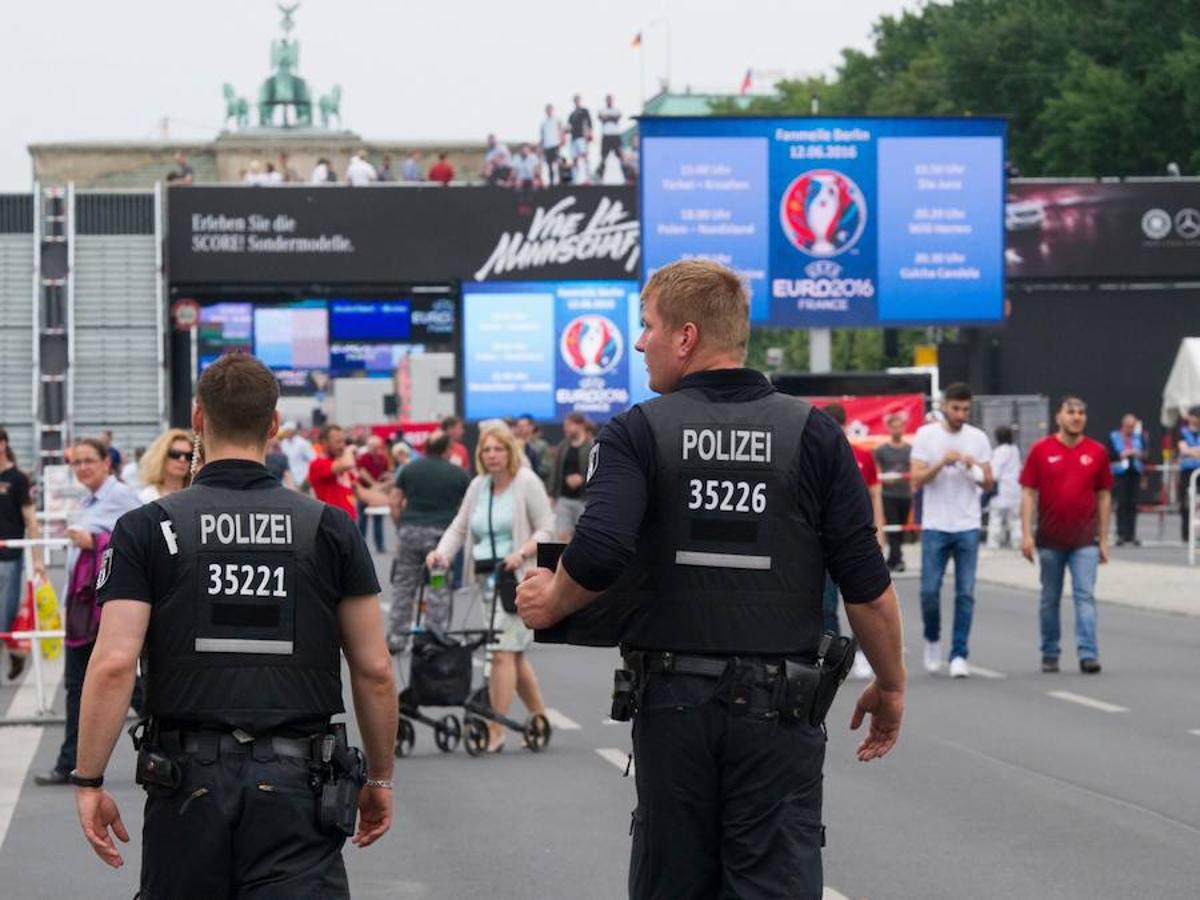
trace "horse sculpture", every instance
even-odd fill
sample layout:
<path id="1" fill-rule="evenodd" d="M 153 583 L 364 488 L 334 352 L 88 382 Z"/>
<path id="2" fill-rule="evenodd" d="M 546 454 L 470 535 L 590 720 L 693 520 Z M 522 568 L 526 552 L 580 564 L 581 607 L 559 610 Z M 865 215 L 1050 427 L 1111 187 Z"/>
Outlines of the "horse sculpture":
<path id="1" fill-rule="evenodd" d="M 237 128 L 244 128 L 248 126 L 249 120 L 249 103 L 245 98 L 236 96 L 234 88 L 226 82 L 223 86 L 225 102 L 225 117 L 224 124 L 228 125 L 230 119 L 234 119 Z"/>
<path id="2" fill-rule="evenodd" d="M 329 93 L 321 96 L 318 102 L 322 128 L 329 128 L 332 119 L 336 116 L 339 129 L 342 125 L 340 110 L 341 86 L 335 84 Z"/>

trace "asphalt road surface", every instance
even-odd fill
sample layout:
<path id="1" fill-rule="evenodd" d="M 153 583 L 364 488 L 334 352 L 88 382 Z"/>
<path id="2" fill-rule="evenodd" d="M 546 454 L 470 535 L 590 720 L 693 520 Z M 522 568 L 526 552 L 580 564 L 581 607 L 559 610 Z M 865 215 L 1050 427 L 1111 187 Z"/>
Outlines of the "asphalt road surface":
<path id="1" fill-rule="evenodd" d="M 980 584 L 970 654 L 977 673 L 967 681 L 928 676 L 921 668 L 921 636 L 915 579 L 901 577 L 898 584 L 904 608 L 910 687 L 904 731 L 897 750 L 883 761 L 859 765 L 847 724 L 859 683 L 847 682 L 831 715 L 826 776 L 826 896 L 885 898 L 1195 898 L 1200 879 L 1200 700 L 1196 691 L 1200 619 L 1104 605 L 1100 612 L 1101 676 L 1082 676 L 1067 639 L 1061 675 L 1042 675 L 1038 666 L 1036 597 L 1028 592 Z M 413 755 L 396 763 L 396 820 L 390 833 L 373 848 L 345 850 L 355 897 L 538 898 L 615 898 L 624 896 L 634 781 L 624 777 L 629 727 L 606 722 L 613 652 L 539 647 L 532 656 L 556 725 L 551 744 L 543 754 L 523 750 L 515 732 L 500 755 L 476 758 L 436 750 L 431 730 L 419 725 Z M 133 835 L 122 871 L 112 871 L 95 858 L 79 833 L 70 789 L 35 787 L 30 776 L 49 767 L 61 737 L 61 726 L 0 728 L 0 894 L 6 897 L 132 897 L 140 858 L 141 792 L 133 783 L 132 747 L 123 738 L 106 777 Z M 19 702 L 12 687 L 0 690 L 0 713 Z M 1064 636 L 1073 634 L 1069 599 L 1064 609 Z"/>

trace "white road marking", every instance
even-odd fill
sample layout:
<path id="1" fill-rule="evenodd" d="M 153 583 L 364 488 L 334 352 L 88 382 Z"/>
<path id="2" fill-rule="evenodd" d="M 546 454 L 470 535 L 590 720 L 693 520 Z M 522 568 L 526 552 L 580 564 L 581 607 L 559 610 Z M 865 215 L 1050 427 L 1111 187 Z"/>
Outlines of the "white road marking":
<path id="1" fill-rule="evenodd" d="M 1189 729 L 1189 734 L 1200 737 L 1200 729 L 1191 729 L 1190 731 Z"/>
<path id="2" fill-rule="evenodd" d="M 3 731 L 4 752 L 0 756 L 0 847 L 2 847 L 29 769 L 43 733 L 43 728 L 36 726 L 8 726 Z"/>
<path id="3" fill-rule="evenodd" d="M 1003 679 L 1007 678 L 1006 673 L 993 670 L 979 666 L 974 663 L 970 663 L 970 671 L 972 676 L 979 676 L 988 679 Z"/>
<path id="4" fill-rule="evenodd" d="M 1128 712 L 1128 708 L 1067 691 L 1049 691 L 1047 695 L 1052 697 L 1102 711 L 1111 713 Z"/>
<path id="5" fill-rule="evenodd" d="M 545 715 L 552 727 L 556 730 L 570 731 L 571 730 L 581 730 L 581 725 L 556 709 L 552 708 L 546 708 Z"/>
<path id="6" fill-rule="evenodd" d="M 629 774 L 632 776 L 636 770 L 630 760 L 630 754 L 626 751 L 615 748 L 598 748 L 595 752 L 603 759 L 617 768 L 624 773 L 628 764 L 629 768 Z"/>
<path id="7" fill-rule="evenodd" d="M 849 898 L 845 895 L 833 888 L 826 886 L 823 889 L 822 900 L 849 900 Z"/>
<path id="8" fill-rule="evenodd" d="M 28 661 L 25 673 L 15 693 L 5 716 L 14 719 L 25 719 L 37 716 L 38 700 L 32 668 L 32 661 Z M 43 691 L 46 702 L 52 705 L 57 698 L 64 671 L 64 660 L 62 656 L 52 663 L 42 661 L 44 682 Z"/>

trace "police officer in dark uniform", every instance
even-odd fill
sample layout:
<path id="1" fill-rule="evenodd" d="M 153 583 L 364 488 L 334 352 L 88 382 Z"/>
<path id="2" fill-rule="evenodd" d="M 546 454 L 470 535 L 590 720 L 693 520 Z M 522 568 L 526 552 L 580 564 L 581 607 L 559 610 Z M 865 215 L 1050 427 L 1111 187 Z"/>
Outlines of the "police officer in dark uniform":
<path id="1" fill-rule="evenodd" d="M 392 750 L 397 721 L 394 682 L 377 600 L 379 587 L 368 550 L 347 514 L 282 487 L 263 465 L 266 443 L 278 428 L 278 384 L 269 370 L 251 356 L 233 354 L 212 363 L 199 379 L 192 425 L 203 441 L 205 462 L 189 488 L 125 514 L 118 522 L 97 579 L 104 615 L 83 690 L 78 766 L 72 774 L 83 833 L 97 854 L 114 868 L 124 863 L 108 829 L 124 842 L 129 838 L 113 799 L 101 786 L 106 765 L 124 722 L 139 656 L 143 659 L 149 719 L 134 731 L 138 755 L 137 779 L 146 789 L 141 898 L 349 897 L 341 850 L 347 835 L 360 847 L 374 843 L 390 826 Z M 345 726 L 329 722 L 343 708 L 339 650 L 347 659 L 365 756 L 346 742 Z"/>
<path id="2" fill-rule="evenodd" d="M 532 571 L 520 587 L 517 606 L 527 624 L 568 643 L 620 643 L 625 660 L 614 691 L 614 713 L 623 694 L 631 700 L 638 808 L 634 813 L 630 897 L 821 897 L 822 773 L 825 747 L 823 716 L 849 661 L 836 672 L 829 665 L 831 638 L 822 634 L 822 587 L 828 568 L 846 601 L 848 618 L 877 675 L 856 703 L 851 728 L 870 715 L 870 728 L 857 753 L 863 762 L 885 755 L 898 739 L 905 687 L 898 603 L 876 538 L 871 503 L 846 439 L 835 422 L 799 399 L 779 394 L 761 374 L 742 368 L 749 334 L 748 297 L 736 274 L 714 263 L 692 259 L 659 270 L 643 289 L 643 331 L 636 348 L 645 354 L 651 387 L 664 395 L 614 418 L 602 431 L 591 460 L 585 513 L 556 570 Z"/>

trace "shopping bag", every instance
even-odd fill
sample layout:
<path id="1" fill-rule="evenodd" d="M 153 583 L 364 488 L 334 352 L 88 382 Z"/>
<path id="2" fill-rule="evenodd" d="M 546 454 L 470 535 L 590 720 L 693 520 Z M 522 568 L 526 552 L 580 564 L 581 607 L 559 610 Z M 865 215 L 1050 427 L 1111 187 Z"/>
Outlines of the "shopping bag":
<path id="1" fill-rule="evenodd" d="M 33 604 L 33 588 L 31 582 L 26 582 L 22 602 L 12 623 L 11 632 L 34 631 L 36 627 Z M 11 651 L 22 653 L 27 653 L 30 649 L 32 642 L 28 639 L 9 639 L 7 643 Z"/>
<path id="2" fill-rule="evenodd" d="M 52 584 L 47 580 L 40 580 L 34 591 L 34 607 L 38 630 L 43 631 L 61 630 L 62 623 L 58 599 Z M 47 660 L 57 659 L 62 653 L 63 643 L 61 638 L 44 638 L 40 640 L 42 657 Z"/>

